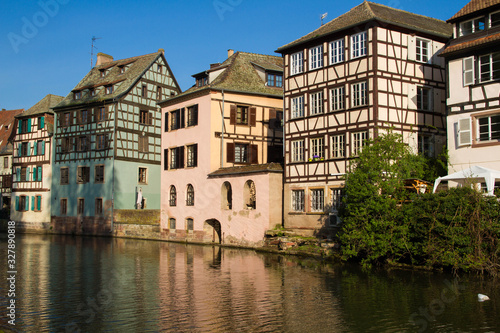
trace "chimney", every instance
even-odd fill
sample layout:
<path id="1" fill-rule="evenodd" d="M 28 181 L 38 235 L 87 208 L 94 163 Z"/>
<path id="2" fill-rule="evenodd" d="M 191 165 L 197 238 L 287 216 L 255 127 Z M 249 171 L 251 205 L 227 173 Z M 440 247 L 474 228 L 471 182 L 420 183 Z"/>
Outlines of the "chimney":
<path id="1" fill-rule="evenodd" d="M 111 62 L 114 60 L 112 56 L 100 52 L 97 54 L 97 58 L 96 65 L 97 66 L 107 63 Z"/>
<path id="2" fill-rule="evenodd" d="M 232 56 L 234 54 L 234 50 L 233 49 L 229 49 L 228 52 L 228 58 Z"/>
<path id="3" fill-rule="evenodd" d="M 220 66 L 222 64 L 218 63 L 212 63 L 214 64 L 210 64 L 210 69 L 212 69 Z"/>
<path id="4" fill-rule="evenodd" d="M 163 55 L 165 52 L 166 51 L 162 48 L 159 48 L 158 51 L 159 53 L 160 51 Z"/>

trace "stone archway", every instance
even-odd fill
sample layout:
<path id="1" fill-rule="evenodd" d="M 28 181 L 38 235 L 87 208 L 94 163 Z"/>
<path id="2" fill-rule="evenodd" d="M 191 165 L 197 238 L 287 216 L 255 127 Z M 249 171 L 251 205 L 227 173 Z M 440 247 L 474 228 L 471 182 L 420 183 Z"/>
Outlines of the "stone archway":
<path id="1" fill-rule="evenodd" d="M 221 225 L 219 221 L 215 219 L 209 219 L 204 222 L 204 241 L 206 242 L 220 244 L 222 243 L 221 230 Z"/>

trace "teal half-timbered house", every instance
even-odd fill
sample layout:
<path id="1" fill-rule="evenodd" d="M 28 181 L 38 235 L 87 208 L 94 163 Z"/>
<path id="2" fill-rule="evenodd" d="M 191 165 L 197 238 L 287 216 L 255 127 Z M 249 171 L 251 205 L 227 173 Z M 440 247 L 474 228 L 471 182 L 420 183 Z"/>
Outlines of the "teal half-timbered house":
<path id="1" fill-rule="evenodd" d="M 54 140 L 54 156 L 52 185 L 52 223 L 54 228 L 61 232 L 96 234 L 107 234 L 113 230 L 113 220 L 117 210 L 138 209 L 160 209 L 161 121 L 161 113 L 157 103 L 181 92 L 161 49 L 156 53 L 115 61 L 112 57 L 102 53 L 98 53 L 96 65 L 65 98 L 54 110 L 56 116 Z"/>

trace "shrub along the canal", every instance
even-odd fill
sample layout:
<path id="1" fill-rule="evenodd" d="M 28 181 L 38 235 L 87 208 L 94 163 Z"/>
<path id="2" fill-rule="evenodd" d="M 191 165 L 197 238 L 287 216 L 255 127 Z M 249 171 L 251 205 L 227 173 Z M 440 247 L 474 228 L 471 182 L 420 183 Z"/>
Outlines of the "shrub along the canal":
<path id="1" fill-rule="evenodd" d="M 388 263 L 468 270 L 487 271 L 495 275 L 499 270 L 500 206 L 496 198 L 489 198 L 470 188 L 457 188 L 435 194 L 409 194 L 404 185 L 405 179 L 416 178 L 431 180 L 443 174 L 446 161 L 442 158 L 430 160 L 416 154 L 404 143 L 401 135 L 389 133 L 368 142 L 356 159 L 352 161 L 352 171 L 346 175 L 346 194 L 341 215 L 344 223 L 339 234 L 342 255 L 345 260 L 359 260 L 365 265 Z"/>

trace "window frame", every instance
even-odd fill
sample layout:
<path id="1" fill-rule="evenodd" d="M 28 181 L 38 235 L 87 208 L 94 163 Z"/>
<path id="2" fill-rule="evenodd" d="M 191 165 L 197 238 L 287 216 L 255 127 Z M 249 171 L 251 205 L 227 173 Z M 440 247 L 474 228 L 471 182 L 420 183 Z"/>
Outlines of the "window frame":
<path id="1" fill-rule="evenodd" d="M 351 139 L 352 138 L 351 152 L 352 156 L 358 156 L 359 154 L 366 145 L 367 140 L 369 140 L 369 132 L 370 131 L 366 130 L 364 131 L 360 131 L 352 133 Z M 356 136 L 360 136 L 359 138 Z"/>
<path id="2" fill-rule="evenodd" d="M 331 111 L 333 112 L 343 110 L 345 110 L 345 87 L 343 84 L 342 86 L 334 87 L 330 89 L 330 99 Z"/>
<path id="3" fill-rule="evenodd" d="M 98 216 L 103 214 L 103 198 L 101 197 L 97 198 L 95 198 L 95 216 Z"/>
<path id="4" fill-rule="evenodd" d="M 291 192 L 291 211 L 293 212 L 302 213 L 300 212 L 305 212 L 305 190 L 303 189 L 292 189 Z"/>
<path id="5" fill-rule="evenodd" d="M 236 107 L 236 125 L 243 125 L 248 126 L 249 124 L 249 108 L 248 106 L 238 105 Z"/>
<path id="6" fill-rule="evenodd" d="M 367 55 L 368 53 L 368 36 L 367 31 L 362 31 L 364 32 L 357 33 L 350 36 L 351 47 L 351 51 L 350 53 L 351 59 L 355 59 L 363 57 Z M 359 39 L 357 38 L 360 37 Z"/>
<path id="7" fill-rule="evenodd" d="M 138 184 L 140 184 L 144 185 L 148 184 L 148 168 L 146 167 L 138 167 Z"/>
<path id="8" fill-rule="evenodd" d="M 310 196 L 310 211 L 314 213 L 324 213 L 325 205 L 325 197 L 324 188 L 311 188 L 310 190 L 309 188 Z"/>
<path id="9" fill-rule="evenodd" d="M 303 51 L 299 51 L 290 55 L 290 74 L 291 76 L 303 73 L 304 71 L 304 58 Z"/>
<path id="10" fill-rule="evenodd" d="M 61 167 L 60 170 L 60 181 L 59 185 L 69 185 L 69 177 L 70 179 L 69 171 L 69 167 Z"/>
<path id="11" fill-rule="evenodd" d="M 367 106 L 369 101 L 368 85 L 368 81 L 359 81 L 361 82 L 356 82 L 351 84 L 351 105 L 353 108 Z"/>
<path id="12" fill-rule="evenodd" d="M 345 61 L 345 40 L 344 38 L 340 38 L 329 43 L 330 61 L 330 65 L 333 65 L 341 63 Z"/>
<path id="13" fill-rule="evenodd" d="M 68 211 L 67 212 L 68 202 L 68 198 L 61 198 L 60 201 L 60 215 L 67 215 Z"/>
<path id="14" fill-rule="evenodd" d="M 303 139 L 298 139 L 300 140 L 295 140 L 291 141 L 291 162 L 303 162 L 305 159 L 305 140 Z"/>
<path id="15" fill-rule="evenodd" d="M 417 86 L 416 91 L 417 110 L 424 111 L 432 111 L 433 107 L 432 101 L 433 91 L 431 87 L 421 86 Z M 427 95 L 424 93 L 427 92 Z"/>
<path id="16" fill-rule="evenodd" d="M 246 164 L 249 163 L 249 155 L 250 145 L 246 143 L 236 143 L 235 141 L 234 146 L 234 163 Z"/>
<path id="17" fill-rule="evenodd" d="M 191 145 L 187 145 L 186 148 L 186 167 L 196 167 L 197 165 L 197 144 L 193 144 Z"/>
<path id="18" fill-rule="evenodd" d="M 77 166 L 76 179 L 76 183 L 79 184 L 85 184 L 90 182 L 90 167 L 88 166 Z"/>
<path id="19" fill-rule="evenodd" d="M 478 32 L 486 30 L 487 27 L 490 26 L 490 15 L 487 16 L 480 16 L 467 20 L 463 21 L 458 24 L 458 27 L 459 37 L 461 37 L 477 33 Z M 464 34 L 463 27 L 464 23 L 472 23 L 470 32 Z M 476 30 L 479 26 L 478 24 L 476 27 L 476 21 L 482 20 L 480 19 L 484 19 L 483 25 L 483 29 L 478 29 L 476 32 Z"/>
<path id="20" fill-rule="evenodd" d="M 188 184 L 186 188 L 186 206 L 194 206 L 195 200 L 195 195 L 194 188 L 192 184 Z"/>
<path id="21" fill-rule="evenodd" d="M 484 83 L 496 81 L 500 80 L 500 51 L 498 52 L 494 52 L 478 56 L 477 59 L 478 77 L 479 83 Z M 488 66 L 488 71 L 483 72 L 483 58 L 489 57 Z M 483 74 L 488 73 L 489 79 L 483 79 Z M 495 71 L 495 63 L 499 68 Z M 497 59 L 494 59 L 495 55 Z"/>
<path id="22" fill-rule="evenodd" d="M 343 134 L 339 134 L 331 135 L 330 138 L 331 143 L 330 146 L 331 154 L 331 158 L 337 159 L 338 158 L 345 158 L 345 156 L 346 137 L 345 133 L 341 133 Z"/>
<path id="23" fill-rule="evenodd" d="M 320 137 L 316 137 L 310 138 L 310 155 L 311 153 L 310 159 L 314 160 L 323 158 L 324 159 L 325 144 L 324 137 L 322 136 Z"/>
<path id="24" fill-rule="evenodd" d="M 476 128 L 477 128 L 476 142 L 481 143 L 500 141 L 500 112 L 495 114 L 491 114 L 482 116 L 477 116 L 475 119 Z M 481 139 L 482 132 L 487 134 L 488 138 L 486 139 Z M 488 120 L 487 124 L 481 124 L 481 121 L 485 119 Z M 491 128 L 495 126 L 499 129 L 495 131 Z M 487 127 L 487 132 L 482 131 L 482 128 L 484 128 Z M 496 118 L 496 122 L 492 122 L 492 118 Z"/>
<path id="25" fill-rule="evenodd" d="M 85 198 L 80 197 L 78 198 L 77 199 L 77 215 L 84 215 L 85 213 Z"/>
<path id="26" fill-rule="evenodd" d="M 313 92 L 309 94 L 310 100 L 309 108 L 310 112 L 309 112 L 311 116 L 314 115 L 323 114 L 324 112 L 324 107 L 323 90 L 319 91 Z"/>
<path id="27" fill-rule="evenodd" d="M 314 70 L 319 69 L 323 67 L 323 44 L 317 46 L 309 48 L 309 70 Z"/>
<path id="28" fill-rule="evenodd" d="M 105 181 L 105 165 L 103 164 L 99 164 L 101 165 L 95 165 L 94 168 L 94 183 L 99 184 L 104 183 Z"/>
<path id="29" fill-rule="evenodd" d="M 422 38 L 416 38 L 415 43 L 415 60 L 418 62 L 423 63 L 427 63 L 429 62 L 431 58 L 431 54 L 430 50 L 432 46 L 432 44 L 430 40 Z"/>
<path id="30" fill-rule="evenodd" d="M 169 191 L 169 206 L 174 207 L 176 206 L 177 194 L 176 187 L 173 185 L 171 185 Z"/>
<path id="31" fill-rule="evenodd" d="M 291 107 L 290 105 L 291 111 L 291 119 L 301 118 L 304 117 L 304 95 L 299 95 L 301 96 L 296 96 L 291 98 Z"/>

